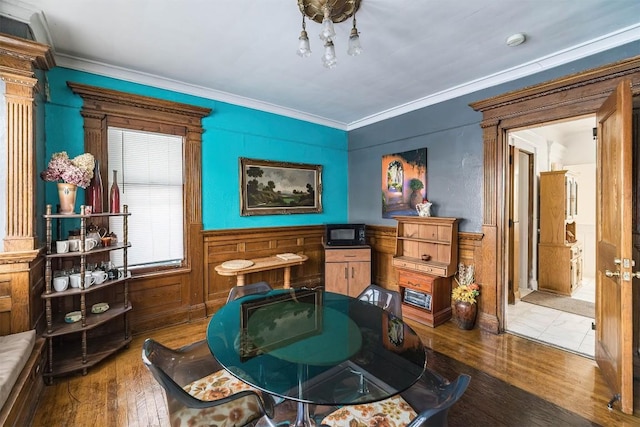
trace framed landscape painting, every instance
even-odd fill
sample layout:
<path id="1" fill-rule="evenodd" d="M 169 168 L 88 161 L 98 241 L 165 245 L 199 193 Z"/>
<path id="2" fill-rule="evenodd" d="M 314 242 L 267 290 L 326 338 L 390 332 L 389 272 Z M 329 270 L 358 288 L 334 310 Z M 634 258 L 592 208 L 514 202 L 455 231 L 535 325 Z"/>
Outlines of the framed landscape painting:
<path id="1" fill-rule="evenodd" d="M 306 213 L 322 213 L 322 166 L 318 165 L 240 158 L 240 200 L 242 216 Z"/>

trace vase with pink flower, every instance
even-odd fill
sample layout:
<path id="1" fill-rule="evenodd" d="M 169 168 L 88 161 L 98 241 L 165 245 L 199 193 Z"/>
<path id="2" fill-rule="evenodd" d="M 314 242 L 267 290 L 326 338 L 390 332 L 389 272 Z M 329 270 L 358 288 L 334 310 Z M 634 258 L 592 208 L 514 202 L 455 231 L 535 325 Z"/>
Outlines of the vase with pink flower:
<path id="1" fill-rule="evenodd" d="M 58 183 L 58 194 L 60 202 L 60 208 L 59 213 L 64 214 L 73 214 L 74 212 L 77 193 L 77 187 L 86 188 L 89 184 L 93 176 L 93 172 L 95 165 L 95 160 L 92 154 L 85 153 L 70 159 L 67 153 L 64 151 L 53 154 L 46 169 L 40 173 L 40 177 L 45 181 Z"/>

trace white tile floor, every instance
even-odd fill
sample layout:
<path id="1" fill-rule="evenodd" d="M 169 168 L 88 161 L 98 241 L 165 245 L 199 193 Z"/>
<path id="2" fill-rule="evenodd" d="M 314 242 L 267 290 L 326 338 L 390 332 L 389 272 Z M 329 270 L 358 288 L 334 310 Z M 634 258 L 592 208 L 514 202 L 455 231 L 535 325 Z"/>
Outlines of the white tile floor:
<path id="1" fill-rule="evenodd" d="M 514 305 L 507 305 L 506 331 L 529 338 L 593 358 L 595 351 L 595 333 L 592 329 L 593 318 L 585 317 L 529 303 L 519 301 Z M 582 284 L 572 297 L 578 299 L 595 302 L 595 282 L 593 278 L 584 278 Z"/>

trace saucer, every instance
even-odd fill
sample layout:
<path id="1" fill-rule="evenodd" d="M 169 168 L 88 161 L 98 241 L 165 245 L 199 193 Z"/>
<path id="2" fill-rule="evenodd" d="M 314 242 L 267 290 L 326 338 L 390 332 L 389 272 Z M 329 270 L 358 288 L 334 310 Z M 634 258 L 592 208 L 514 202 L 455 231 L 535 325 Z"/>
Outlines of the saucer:
<path id="1" fill-rule="evenodd" d="M 81 320 L 81 311 L 74 311 L 66 314 L 64 319 L 66 323 L 74 323 L 80 320 Z"/>
<path id="2" fill-rule="evenodd" d="M 108 310 L 109 308 L 109 304 L 105 302 L 101 302 L 103 303 L 97 303 L 91 306 L 91 312 L 94 314 L 99 314 L 104 312 Z"/>

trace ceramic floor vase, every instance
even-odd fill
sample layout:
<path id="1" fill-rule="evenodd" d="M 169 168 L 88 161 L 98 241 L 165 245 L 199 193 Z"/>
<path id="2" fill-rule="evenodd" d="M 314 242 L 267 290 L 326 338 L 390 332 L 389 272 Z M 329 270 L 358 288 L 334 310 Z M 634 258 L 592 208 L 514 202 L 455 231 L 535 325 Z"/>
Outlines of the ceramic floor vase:
<path id="1" fill-rule="evenodd" d="M 477 312 L 477 304 L 473 304 L 468 302 L 456 301 L 454 304 L 454 310 L 458 325 L 460 329 L 470 330 L 474 328 L 476 320 Z"/>
<path id="2" fill-rule="evenodd" d="M 77 192 L 77 186 L 73 184 L 63 183 L 57 183 L 60 206 L 60 214 L 73 214 L 74 212 Z"/>

